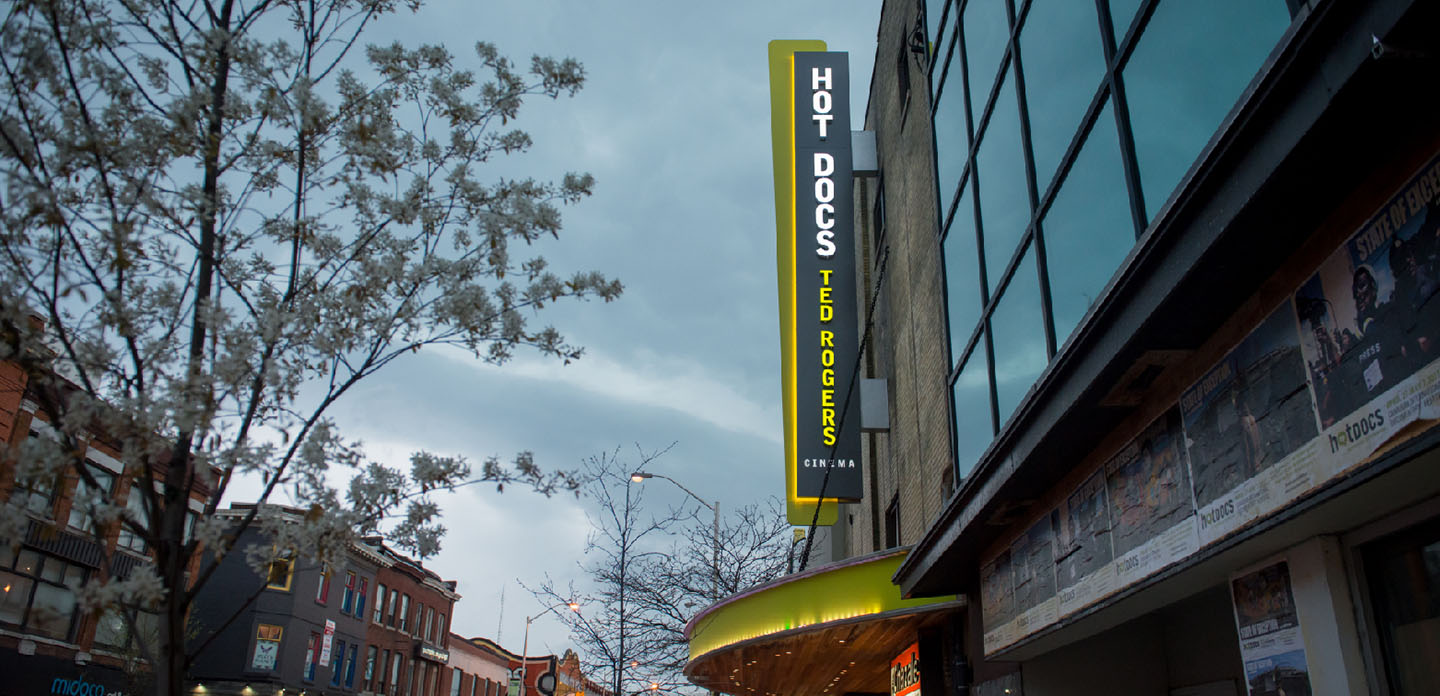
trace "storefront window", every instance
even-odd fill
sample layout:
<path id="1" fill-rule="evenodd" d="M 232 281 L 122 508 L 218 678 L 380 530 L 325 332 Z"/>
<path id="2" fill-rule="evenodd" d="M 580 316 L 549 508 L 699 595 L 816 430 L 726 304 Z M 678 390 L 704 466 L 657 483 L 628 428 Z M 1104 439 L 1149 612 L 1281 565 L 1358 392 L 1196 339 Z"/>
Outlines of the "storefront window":
<path id="1" fill-rule="evenodd" d="M 1440 662 L 1435 658 L 1440 641 L 1440 518 L 1368 546 L 1363 554 L 1385 669 L 1392 693 L 1401 696 L 1431 694 L 1440 682 Z"/>
<path id="2" fill-rule="evenodd" d="M 30 549 L 23 549 L 0 569 L 0 624 L 18 628 L 23 631 L 61 640 L 70 640 L 75 621 L 76 603 L 73 588 L 84 583 L 87 573 L 85 568 Z"/>

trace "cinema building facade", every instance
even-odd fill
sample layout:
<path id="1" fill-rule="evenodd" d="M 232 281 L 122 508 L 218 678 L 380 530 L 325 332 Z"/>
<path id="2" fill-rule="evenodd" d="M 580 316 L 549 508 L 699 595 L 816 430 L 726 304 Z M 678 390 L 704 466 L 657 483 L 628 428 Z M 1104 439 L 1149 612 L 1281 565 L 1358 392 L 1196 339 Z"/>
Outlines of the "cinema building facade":
<path id="1" fill-rule="evenodd" d="M 854 180 L 858 321 L 872 324 L 861 370 L 887 382 L 889 429 L 862 435 L 865 498 L 840 507 L 832 532 L 836 555 L 861 564 L 893 557 L 897 601 L 943 604 L 943 618 L 912 622 L 887 647 L 918 641 L 920 690 L 960 694 L 1419 694 L 1440 691 L 1440 306 L 1440 138 L 1436 4 L 1416 1 L 1184 0 L 888 0 L 883 7 L 864 129 L 874 133 L 879 175 Z M 776 692 L 796 659 L 752 649 L 727 667 L 756 675 L 732 693 Z M 707 644 L 692 662 L 692 679 L 714 685 L 728 649 Z M 799 636 L 789 651 L 844 652 L 846 634 Z M 898 653 L 856 655 L 854 673 L 887 673 Z M 700 630 L 746 600 L 731 597 L 696 621 Z M 852 628 L 883 620 L 898 604 L 845 619 Z M 782 628 L 751 633 L 733 645 L 765 648 L 764 635 L 793 635 Z"/>

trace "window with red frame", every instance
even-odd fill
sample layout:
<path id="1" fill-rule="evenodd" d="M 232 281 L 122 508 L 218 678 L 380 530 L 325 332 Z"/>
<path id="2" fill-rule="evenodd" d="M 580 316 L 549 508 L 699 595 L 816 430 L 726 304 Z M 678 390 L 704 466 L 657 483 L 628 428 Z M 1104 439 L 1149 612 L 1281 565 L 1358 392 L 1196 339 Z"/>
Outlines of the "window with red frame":
<path id="1" fill-rule="evenodd" d="M 351 571 L 347 571 L 346 576 L 346 582 L 342 597 L 341 609 L 342 613 L 349 614 L 352 610 L 356 588 L 357 578 L 355 573 Z"/>
<path id="2" fill-rule="evenodd" d="M 328 592 L 329 588 L 331 571 L 328 565 L 322 565 L 315 600 L 318 603 L 324 604 L 328 602 Z"/>

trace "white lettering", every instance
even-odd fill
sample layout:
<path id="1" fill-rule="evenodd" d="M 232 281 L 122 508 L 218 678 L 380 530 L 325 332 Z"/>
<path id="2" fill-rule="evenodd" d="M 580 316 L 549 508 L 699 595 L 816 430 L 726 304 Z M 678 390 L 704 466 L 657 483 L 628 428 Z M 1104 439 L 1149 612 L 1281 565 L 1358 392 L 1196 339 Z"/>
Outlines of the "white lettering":
<path id="1" fill-rule="evenodd" d="M 836 251 L 836 247 L 833 240 L 835 234 L 833 230 L 822 230 L 816 233 L 817 251 L 817 255 L 824 258 L 829 258 L 835 255 Z"/>
<path id="2" fill-rule="evenodd" d="M 832 115 L 823 115 L 817 114 L 812 116 L 812 120 L 818 124 L 819 128 L 819 138 L 823 140 L 828 137 L 828 131 L 827 133 L 829 122 L 835 117 Z"/>
<path id="3" fill-rule="evenodd" d="M 823 230 L 831 229 L 834 225 L 834 221 L 833 216 L 835 212 L 834 206 L 828 203 L 823 203 L 816 206 L 815 215 L 816 226 Z"/>
<path id="4" fill-rule="evenodd" d="M 819 177 L 829 176 L 833 174 L 835 165 L 833 155 L 829 153 L 819 152 L 814 153 L 814 166 L 813 168 L 814 176 Z"/>
<path id="5" fill-rule="evenodd" d="M 829 114 L 832 108 L 832 100 L 830 92 L 826 91 L 817 91 L 812 96 L 813 111 L 818 114 Z"/>
<path id="6" fill-rule="evenodd" d="M 812 68 L 812 90 L 830 89 L 831 85 L 831 67 L 825 67 L 822 74 L 820 68 Z"/>
<path id="7" fill-rule="evenodd" d="M 827 203 L 833 200 L 835 192 L 833 180 L 827 177 L 821 177 L 816 180 L 815 187 L 815 196 L 817 200 L 823 203 Z"/>

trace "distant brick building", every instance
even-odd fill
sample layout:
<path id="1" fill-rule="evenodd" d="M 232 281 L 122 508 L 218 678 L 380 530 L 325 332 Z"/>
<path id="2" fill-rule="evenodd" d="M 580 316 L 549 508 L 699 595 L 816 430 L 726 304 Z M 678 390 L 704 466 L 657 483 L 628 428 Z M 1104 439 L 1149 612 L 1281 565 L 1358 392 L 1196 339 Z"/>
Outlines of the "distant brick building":
<path id="1" fill-rule="evenodd" d="M 450 637 L 451 666 L 450 696 L 502 696 L 506 694 L 511 672 L 511 655 L 486 639 L 467 640 L 461 636 L 451 633 Z"/>

